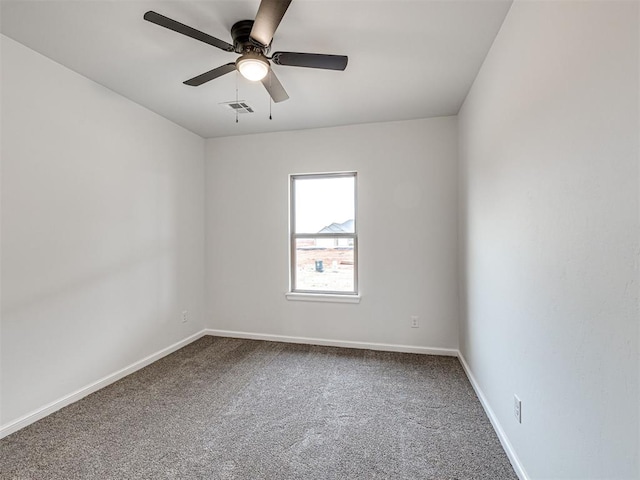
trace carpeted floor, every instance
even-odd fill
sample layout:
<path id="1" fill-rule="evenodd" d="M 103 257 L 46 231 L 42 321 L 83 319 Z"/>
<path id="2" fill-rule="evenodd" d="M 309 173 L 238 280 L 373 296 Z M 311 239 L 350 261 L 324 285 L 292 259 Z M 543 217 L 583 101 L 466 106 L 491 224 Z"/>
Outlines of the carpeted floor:
<path id="1" fill-rule="evenodd" d="M 221 338 L 207 336 L 171 355 L 0 441 L 0 478 L 25 480 L 116 479 L 319 479 L 433 479 L 442 480 L 517 479 L 514 472 L 457 358 L 368 351 Z"/>

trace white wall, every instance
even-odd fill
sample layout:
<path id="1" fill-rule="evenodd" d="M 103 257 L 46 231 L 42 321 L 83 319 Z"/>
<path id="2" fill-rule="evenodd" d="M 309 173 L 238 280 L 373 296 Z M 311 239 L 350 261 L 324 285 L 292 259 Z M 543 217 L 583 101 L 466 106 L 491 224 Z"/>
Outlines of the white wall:
<path id="1" fill-rule="evenodd" d="M 202 329 L 204 233 L 203 139 L 3 36 L 2 41 L 2 326 L 1 424 L 6 424 Z M 188 309 L 192 320 L 182 325 L 179 312 Z"/>
<path id="2" fill-rule="evenodd" d="M 458 322 L 456 287 L 457 135 L 456 117 L 211 139 L 207 141 L 206 174 L 207 315 L 209 328 L 255 333 L 441 348 L 457 348 Z M 288 236 L 288 175 L 294 173 L 345 171 L 358 171 L 359 245 L 359 281 L 362 297 L 361 304 L 337 304 L 290 301 L 285 298 L 289 275 Z M 419 315 L 420 329 L 409 328 L 410 315 Z"/>
<path id="3" fill-rule="evenodd" d="M 626 479 L 639 478 L 638 305 L 639 84 L 638 79 L 638 2 L 590 1 L 527 2 L 515 1 L 460 113 L 461 190 L 463 297 L 460 348 L 531 479 Z M 513 415 L 513 393 L 522 398 L 522 424 L 517 424 Z"/>

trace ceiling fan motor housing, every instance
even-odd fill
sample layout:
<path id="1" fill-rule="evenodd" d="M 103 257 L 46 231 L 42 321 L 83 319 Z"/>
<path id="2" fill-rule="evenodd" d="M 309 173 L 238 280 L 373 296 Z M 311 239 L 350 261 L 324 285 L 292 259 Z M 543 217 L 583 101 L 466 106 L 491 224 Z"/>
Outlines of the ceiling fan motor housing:
<path id="1" fill-rule="evenodd" d="M 234 49 L 236 53 L 241 54 L 251 52 L 263 55 L 267 55 L 270 49 L 271 45 L 265 46 L 261 45 L 250 37 L 250 36 L 254 22 L 253 20 L 242 20 L 234 24 L 231 29 L 231 37 L 232 35 Z"/>

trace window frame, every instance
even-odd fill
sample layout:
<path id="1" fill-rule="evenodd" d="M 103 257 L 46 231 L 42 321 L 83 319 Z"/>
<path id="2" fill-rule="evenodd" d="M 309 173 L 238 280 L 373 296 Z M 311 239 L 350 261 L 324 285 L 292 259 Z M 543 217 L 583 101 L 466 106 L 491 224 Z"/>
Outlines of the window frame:
<path id="1" fill-rule="evenodd" d="M 336 299 L 354 297 L 359 297 L 358 274 L 358 176 L 356 171 L 348 171 L 344 172 L 333 172 L 294 174 L 289 174 L 289 248 L 290 252 L 289 287 L 289 294 L 302 296 L 334 298 Z M 295 180 L 301 179 L 342 178 L 340 177 L 354 177 L 354 233 L 296 233 L 295 222 Z M 353 240 L 353 260 L 354 264 L 353 291 L 317 290 L 296 289 L 297 272 L 296 253 L 296 240 L 301 239 L 321 239 L 323 238 L 347 238 Z"/>

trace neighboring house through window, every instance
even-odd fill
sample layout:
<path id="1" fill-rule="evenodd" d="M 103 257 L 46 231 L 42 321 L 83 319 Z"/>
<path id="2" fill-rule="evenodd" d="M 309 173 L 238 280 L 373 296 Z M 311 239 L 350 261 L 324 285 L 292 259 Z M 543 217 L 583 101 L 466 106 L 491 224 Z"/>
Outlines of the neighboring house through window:
<path id="1" fill-rule="evenodd" d="M 304 174 L 290 176 L 290 216 L 291 292 L 298 293 L 357 295 L 358 291 L 357 259 L 356 172 L 342 172 L 340 173 Z"/>

